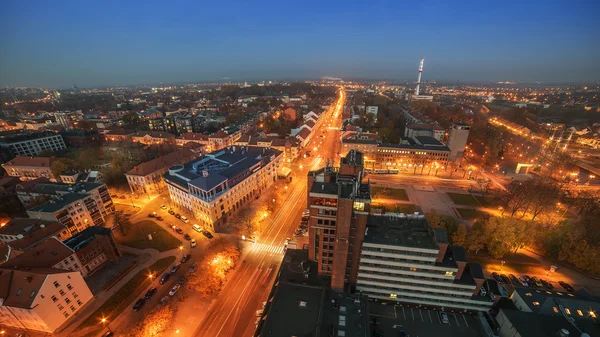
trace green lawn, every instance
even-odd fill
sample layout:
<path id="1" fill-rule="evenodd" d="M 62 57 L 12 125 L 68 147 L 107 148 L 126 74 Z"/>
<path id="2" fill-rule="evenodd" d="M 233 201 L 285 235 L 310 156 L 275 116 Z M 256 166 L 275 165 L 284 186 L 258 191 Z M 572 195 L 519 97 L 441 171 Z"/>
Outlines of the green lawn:
<path id="1" fill-rule="evenodd" d="M 99 324 L 101 317 L 106 317 L 109 321 L 115 318 L 124 310 L 139 296 L 142 291 L 146 289 L 145 285 L 149 285 L 148 278 L 149 273 L 154 272 L 156 276 L 160 277 L 161 273 L 176 260 L 176 257 L 171 256 L 159 260 L 152 265 L 149 269 L 140 271 L 115 293 L 101 306 L 97 310 L 78 326 L 77 331 L 98 323 L 99 328 L 102 326 Z"/>
<path id="2" fill-rule="evenodd" d="M 409 213 L 413 213 L 419 211 L 419 210 L 417 206 L 413 204 L 391 203 L 384 203 L 378 202 L 380 203 L 374 203 L 372 204 L 372 208 L 385 208 L 383 209 L 387 212 L 402 213 L 408 214 Z"/>
<path id="3" fill-rule="evenodd" d="M 120 244 L 139 249 L 154 248 L 161 252 L 177 248 L 181 245 L 181 241 L 153 221 L 148 220 L 144 220 L 132 225 L 126 236 L 122 236 L 119 230 L 113 232 L 116 241 Z M 148 234 L 152 234 L 152 241 L 148 240 Z"/>
<path id="4" fill-rule="evenodd" d="M 475 199 L 476 199 L 485 207 L 493 208 L 497 208 L 498 206 L 502 206 L 503 203 L 501 199 L 497 196 L 488 196 L 484 197 L 480 196 L 476 196 Z"/>
<path id="5" fill-rule="evenodd" d="M 459 205 L 476 206 L 481 206 L 480 202 L 474 197 L 470 194 L 450 193 L 446 193 L 452 200 L 455 204 Z"/>
<path id="6" fill-rule="evenodd" d="M 372 192 L 376 197 L 386 199 L 393 199 L 398 200 L 409 201 L 408 195 L 404 189 L 397 189 L 381 187 L 372 187 L 371 186 Z"/>
<path id="7" fill-rule="evenodd" d="M 463 219 L 476 219 L 489 217 L 489 216 L 486 212 L 482 212 L 475 209 L 467 208 L 456 208 L 456 210 L 460 215 Z"/>

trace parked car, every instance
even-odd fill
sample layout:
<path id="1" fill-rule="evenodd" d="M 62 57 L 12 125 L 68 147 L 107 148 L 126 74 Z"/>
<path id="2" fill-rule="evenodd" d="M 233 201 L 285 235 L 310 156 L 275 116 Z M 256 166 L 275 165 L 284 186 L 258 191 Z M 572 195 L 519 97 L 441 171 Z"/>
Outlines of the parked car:
<path id="1" fill-rule="evenodd" d="M 308 215 L 303 215 L 302 217 L 302 221 L 308 221 L 310 218 L 310 216 Z"/>
<path id="2" fill-rule="evenodd" d="M 183 229 L 179 228 L 177 228 L 176 231 L 178 234 L 183 234 Z"/>
<path id="3" fill-rule="evenodd" d="M 179 219 L 181 218 L 181 215 L 177 213 L 175 213 L 174 216 Z"/>
<path id="4" fill-rule="evenodd" d="M 553 290 L 554 289 L 554 285 L 549 281 L 546 281 L 546 286 L 549 290 Z"/>
<path id="5" fill-rule="evenodd" d="M 187 253 L 189 254 L 184 255 L 181 260 L 181 264 L 185 263 L 186 262 L 188 261 L 191 256 L 191 254 Z"/>
<path id="6" fill-rule="evenodd" d="M 525 275 L 523 276 L 529 287 L 535 287 L 535 283 L 534 282 L 528 275 Z"/>
<path id="7" fill-rule="evenodd" d="M 159 281 L 159 284 L 163 284 L 167 282 L 171 275 L 168 272 L 164 274 L 163 275 Z"/>
<path id="8" fill-rule="evenodd" d="M 197 263 L 193 263 L 188 270 L 189 274 L 190 273 L 196 272 L 195 271 L 197 267 Z"/>
<path id="9" fill-rule="evenodd" d="M 503 279 L 502 278 L 498 273 L 494 272 L 493 271 L 492 276 L 497 282 L 502 283 L 503 283 Z"/>
<path id="10" fill-rule="evenodd" d="M 186 233 L 184 236 L 184 239 L 189 240 L 191 240 L 191 236 L 190 235 Z"/>
<path id="11" fill-rule="evenodd" d="M 573 292 L 574 290 L 574 288 L 570 285 L 565 282 L 561 281 L 559 281 L 558 284 L 562 286 L 560 287 L 562 287 L 566 290 L 570 292 Z"/>
<path id="12" fill-rule="evenodd" d="M 441 311 L 443 312 L 440 312 L 440 316 L 441 320 L 444 324 L 449 324 L 449 320 L 448 316 L 445 312 Z"/>
<path id="13" fill-rule="evenodd" d="M 163 305 L 168 301 L 169 297 L 170 296 L 165 296 L 160 300 L 159 305 L 163 306 L 161 305 Z"/>
<path id="14" fill-rule="evenodd" d="M 148 217 L 152 218 L 156 216 L 155 215 L 154 213 L 150 213 L 149 215 L 148 213 Z"/>
<path id="15" fill-rule="evenodd" d="M 167 209 L 166 205 L 162 204 L 164 205 L 159 206 L 162 208 L 160 209 L 166 210 Z"/>
<path id="16" fill-rule="evenodd" d="M 155 216 L 156 219 L 160 221 L 164 220 L 163 219 L 162 217 L 157 215 L 158 216 Z"/>
<path id="17" fill-rule="evenodd" d="M 256 317 L 255 320 L 255 325 L 258 326 L 259 322 L 260 324 L 261 319 L 260 315 L 259 317 Z"/>
<path id="18" fill-rule="evenodd" d="M 144 297 L 144 299 L 148 300 L 149 299 L 157 292 L 157 289 L 156 288 L 153 288 L 149 289 L 146 293 Z"/>
<path id="19" fill-rule="evenodd" d="M 210 239 L 214 237 L 213 236 L 212 233 L 208 232 L 210 231 L 204 230 L 202 233 L 204 236 Z"/>
<path id="20" fill-rule="evenodd" d="M 175 284 L 172 288 L 169 293 L 170 296 L 174 296 L 175 294 L 181 286 L 180 284 Z"/>
<path id="21" fill-rule="evenodd" d="M 202 227 L 196 224 L 195 223 L 192 227 L 193 229 L 199 233 L 202 233 Z"/>
<path id="22" fill-rule="evenodd" d="M 144 298 L 140 298 L 134 305 L 132 309 L 134 310 L 132 311 L 137 311 L 144 305 L 145 301 L 145 299 Z"/>
<path id="23" fill-rule="evenodd" d="M 531 279 L 536 287 L 538 287 L 538 288 L 543 286 L 543 284 L 535 277 L 531 277 Z"/>
<path id="24" fill-rule="evenodd" d="M 185 281 L 185 276 L 183 276 L 179 278 L 177 282 L 178 285 L 182 285 Z"/>
<path id="25" fill-rule="evenodd" d="M 515 275 L 511 274 L 508 275 L 512 283 L 512 284 L 517 286 L 521 285 L 521 282 L 517 279 Z"/>
<path id="26" fill-rule="evenodd" d="M 173 215 L 176 213 L 171 209 L 169 209 L 168 212 L 169 214 Z"/>
<path id="27" fill-rule="evenodd" d="M 195 248 L 197 245 L 196 240 L 194 239 L 192 239 L 190 243 L 191 248 Z"/>
<path id="28" fill-rule="evenodd" d="M 177 263 L 174 265 L 172 267 L 170 271 L 171 274 L 175 273 L 180 267 L 181 265 L 181 263 L 177 262 L 179 263 Z"/>
<path id="29" fill-rule="evenodd" d="M 179 218 L 182 222 L 187 223 L 189 223 L 189 219 L 186 218 L 188 217 L 182 216 Z"/>
<path id="30" fill-rule="evenodd" d="M 504 274 L 501 274 L 500 277 L 502 278 L 503 282 L 507 284 L 511 284 L 511 282 L 509 278 L 509 277 Z"/>
<path id="31" fill-rule="evenodd" d="M 264 312 L 264 309 L 259 309 L 258 311 L 257 309 L 255 315 L 258 316 L 262 316 Z"/>

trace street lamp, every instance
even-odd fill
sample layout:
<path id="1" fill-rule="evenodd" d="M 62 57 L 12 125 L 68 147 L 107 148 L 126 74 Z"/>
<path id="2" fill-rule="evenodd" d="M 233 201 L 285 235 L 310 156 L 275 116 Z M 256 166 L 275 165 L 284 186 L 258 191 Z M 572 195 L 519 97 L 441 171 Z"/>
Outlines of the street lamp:
<path id="1" fill-rule="evenodd" d="M 104 317 L 102 317 L 101 320 L 102 323 L 109 332 L 112 332 L 109 326 L 106 318 Z"/>
<path id="2" fill-rule="evenodd" d="M 184 249 L 183 245 L 181 245 L 180 244 L 179 249 L 181 252 L 183 257 L 183 247 Z"/>

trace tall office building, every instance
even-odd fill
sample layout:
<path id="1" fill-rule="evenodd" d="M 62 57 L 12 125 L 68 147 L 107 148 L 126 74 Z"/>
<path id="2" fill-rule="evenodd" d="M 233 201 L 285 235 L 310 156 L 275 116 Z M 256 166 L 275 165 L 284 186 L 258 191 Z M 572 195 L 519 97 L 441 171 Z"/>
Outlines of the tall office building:
<path id="1" fill-rule="evenodd" d="M 470 131 L 470 125 L 463 123 L 453 123 L 449 131 L 447 146 L 450 150 L 450 154 L 449 159 L 450 162 L 461 162 L 464 155 L 464 150 L 467 143 L 468 136 Z"/>
<path id="2" fill-rule="evenodd" d="M 364 162 L 363 154 L 352 149 L 341 161 L 339 169 L 327 165 L 324 169 L 308 172 L 307 204 L 310 210 L 309 233 L 309 259 L 318 262 L 318 271 L 320 275 L 331 276 L 331 289 L 338 291 L 344 290 L 348 284 L 352 284 L 356 282 L 361 244 L 364 237 L 371 202 L 370 187 L 368 183 L 362 183 Z"/>

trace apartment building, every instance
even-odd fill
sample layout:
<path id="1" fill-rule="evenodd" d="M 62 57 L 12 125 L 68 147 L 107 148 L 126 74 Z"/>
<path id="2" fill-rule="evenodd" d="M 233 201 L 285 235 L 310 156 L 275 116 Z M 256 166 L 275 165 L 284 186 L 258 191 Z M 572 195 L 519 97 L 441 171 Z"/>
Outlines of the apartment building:
<path id="1" fill-rule="evenodd" d="M 199 133 L 185 133 L 175 139 L 175 144 L 179 146 L 183 146 L 186 144 L 191 142 L 200 144 L 208 147 L 210 144 L 208 135 L 206 135 Z"/>
<path id="2" fill-rule="evenodd" d="M 140 131 L 131 136 L 131 141 L 141 143 L 147 145 L 151 145 L 162 144 L 173 143 L 175 138 L 173 134 L 165 132 L 155 131 L 149 131 L 151 132 L 144 131 Z"/>
<path id="3" fill-rule="evenodd" d="M 464 154 L 464 150 L 467 143 L 469 132 L 470 134 L 470 126 L 465 123 L 453 123 L 449 131 L 448 140 L 447 145 L 450 150 L 450 154 L 449 159 L 452 162 L 461 162 L 463 158 Z"/>
<path id="4" fill-rule="evenodd" d="M 26 131 L 20 130 L 18 131 L 10 131 L 0 132 L 0 147 L 9 148 L 14 155 L 19 156 L 36 156 L 43 151 L 58 151 L 66 149 L 65 143 L 61 135 L 51 131 Z"/>
<path id="5" fill-rule="evenodd" d="M 225 147 L 233 146 L 237 140 L 242 136 L 239 132 L 232 133 L 234 134 L 229 134 L 223 131 L 219 131 L 209 136 L 209 144 L 212 148 L 212 150 L 219 150 Z"/>
<path id="6" fill-rule="evenodd" d="M 109 214 L 114 213 L 114 206 L 106 185 L 102 183 L 78 183 L 74 185 L 68 184 L 40 184 L 31 191 L 26 194 L 22 194 L 18 191 L 18 197 L 22 200 L 29 200 L 37 195 L 48 197 L 50 200 L 30 208 L 26 211 L 29 217 L 52 221 L 57 221 L 66 226 L 68 231 L 73 234 L 81 232 L 90 226 L 104 226 L 106 220 Z"/>
<path id="7" fill-rule="evenodd" d="M 357 151 L 351 150 L 341 160 L 339 169 L 328 165 L 320 170 L 308 172 L 307 204 L 310 211 L 309 230 L 309 259 L 318 263 L 318 275 L 331 276 L 331 288 L 336 291 L 343 291 L 349 285 L 356 283 L 361 243 L 364 236 L 371 202 L 370 185 L 362 183 L 364 163 L 364 155 Z"/>
<path id="8" fill-rule="evenodd" d="M 270 148 L 271 147 L 275 148 L 283 153 L 283 159 L 284 163 L 289 163 L 293 162 L 298 158 L 300 150 L 300 141 L 297 139 L 292 137 L 285 139 L 268 137 L 264 138 L 248 136 L 244 136 L 236 141 L 235 145 L 242 146 L 257 146 Z"/>
<path id="9" fill-rule="evenodd" d="M 342 155 L 352 150 L 363 152 L 365 157 L 365 168 L 370 171 L 373 170 L 396 170 L 401 172 L 434 174 L 438 170 L 443 170 L 447 168 L 449 161 L 450 149 L 432 137 L 424 136 L 418 136 L 410 138 L 403 138 L 399 144 L 382 144 L 379 139 L 375 140 L 371 139 L 364 139 L 360 138 L 360 134 L 356 134 L 342 139 Z"/>
<path id="10" fill-rule="evenodd" d="M 86 277 L 87 273 L 77 255 L 74 251 L 56 238 L 52 237 L 26 250 L 21 254 L 6 262 L 1 266 L 4 268 L 53 268 L 57 269 L 81 272 L 82 276 Z"/>
<path id="11" fill-rule="evenodd" d="M 51 166 L 55 159 L 55 157 L 40 157 L 18 156 L 6 163 L 2 164 L 8 175 L 14 177 L 19 177 L 22 181 L 33 180 L 40 178 L 47 178 L 52 181 L 57 181 L 57 178 L 52 174 Z"/>
<path id="12" fill-rule="evenodd" d="M 136 166 L 131 170 L 125 174 L 132 193 L 142 194 L 146 193 L 147 194 L 160 193 L 165 186 L 163 180 L 162 175 L 166 173 L 170 166 L 180 165 L 200 157 L 198 153 L 185 148 L 167 154 L 158 158 L 148 161 Z"/>
<path id="13" fill-rule="evenodd" d="M 64 326 L 74 317 L 93 299 L 93 295 L 79 272 L 49 268 L 30 268 L 14 267 L 8 268 L 0 267 L 0 325 L 20 330 L 24 329 L 52 334 Z"/>
<path id="14" fill-rule="evenodd" d="M 408 124 L 405 126 L 404 137 L 410 138 L 418 136 L 425 136 L 432 137 L 439 141 L 440 143 L 444 143 L 445 133 L 445 129 L 437 124 Z"/>
<path id="15" fill-rule="evenodd" d="M 104 138 L 106 141 L 113 142 L 119 142 L 131 140 L 131 138 L 135 135 L 135 131 L 131 130 L 123 129 L 113 129 L 115 130 L 111 130 L 104 134 Z"/>
<path id="16" fill-rule="evenodd" d="M 440 308 L 441 310 L 454 309 L 465 311 L 487 311 L 494 305 L 491 297 L 481 290 L 485 280 L 481 266 L 475 263 L 468 263 L 463 247 L 449 245 L 445 229 L 432 229 L 427 223 L 423 215 L 386 214 L 369 216 L 361 250 L 356 290 L 374 299 Z"/>
<path id="17" fill-rule="evenodd" d="M 229 149 L 218 150 L 182 165 L 171 166 L 164 176 L 172 202 L 177 206 L 190 212 L 202 226 L 217 227 L 223 224 L 246 204 L 253 201 L 255 197 L 271 186 L 276 179 L 278 169 L 282 160 L 282 154 L 279 150 L 256 147 L 238 147 L 234 146 Z"/>

